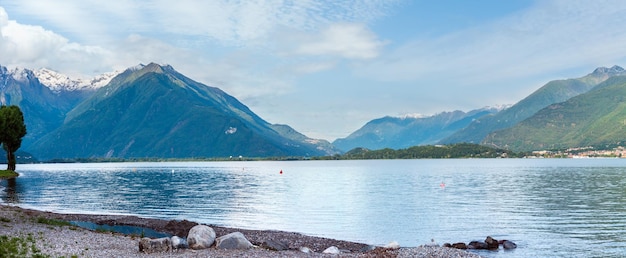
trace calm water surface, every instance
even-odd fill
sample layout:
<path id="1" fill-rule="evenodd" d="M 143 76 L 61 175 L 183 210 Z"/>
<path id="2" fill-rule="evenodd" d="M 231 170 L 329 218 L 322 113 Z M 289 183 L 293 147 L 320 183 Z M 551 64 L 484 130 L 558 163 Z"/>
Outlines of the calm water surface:
<path id="1" fill-rule="evenodd" d="M 483 251 L 478 254 L 490 257 L 626 257 L 626 159 L 475 159 L 447 160 L 325 161 L 269 162 L 188 162 L 154 163 L 54 164 L 17 165 L 21 175 L 12 184 L 5 180 L 0 183 L 0 198 L 3 203 L 42 210 L 69 213 L 125 214 L 168 219 L 186 219 L 203 223 L 252 229 L 268 229 L 300 232 L 305 234 L 382 245 L 396 240 L 403 246 L 416 246 L 427 243 L 433 238 L 439 243 L 483 240 L 488 234 L 497 239 L 508 239 L 518 243 L 518 249 L 511 251 Z"/>

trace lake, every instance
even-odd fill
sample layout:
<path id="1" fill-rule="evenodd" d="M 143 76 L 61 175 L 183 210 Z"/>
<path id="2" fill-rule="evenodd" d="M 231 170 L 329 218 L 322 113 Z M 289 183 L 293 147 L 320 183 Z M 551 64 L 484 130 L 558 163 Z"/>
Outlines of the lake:
<path id="1" fill-rule="evenodd" d="M 518 243 L 518 248 L 511 251 L 481 251 L 476 253 L 489 257 L 623 257 L 626 253 L 626 159 L 452 159 L 426 160 L 305 161 L 116 163 L 74 164 L 40 164 L 18 165 L 17 169 L 21 174 L 12 185 L 5 180 L 0 183 L 1 202 L 28 208 L 65 213 L 123 214 L 166 219 L 185 219 L 202 223 L 250 229 L 266 229 L 298 232 L 310 235 L 381 245 L 396 241 L 402 246 L 410 247 L 428 243 L 433 239 L 440 244 L 484 239 L 489 235 L 497 239 L 507 239 Z"/>

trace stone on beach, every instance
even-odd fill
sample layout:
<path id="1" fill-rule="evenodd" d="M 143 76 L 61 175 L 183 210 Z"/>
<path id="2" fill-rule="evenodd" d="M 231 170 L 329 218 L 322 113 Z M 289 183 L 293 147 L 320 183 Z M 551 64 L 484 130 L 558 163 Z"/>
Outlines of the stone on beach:
<path id="1" fill-rule="evenodd" d="M 393 249 L 399 249 L 400 247 L 399 243 L 395 241 L 393 241 L 384 246 L 384 248 Z"/>
<path id="2" fill-rule="evenodd" d="M 467 246 L 468 249 L 488 249 L 488 247 L 487 243 L 480 241 L 471 241 Z"/>
<path id="3" fill-rule="evenodd" d="M 460 242 L 452 244 L 452 247 L 458 249 L 468 249 L 467 245 L 466 244 L 462 242 Z"/>
<path id="4" fill-rule="evenodd" d="M 273 240 L 269 239 L 271 240 L 265 240 L 261 246 L 262 247 L 271 250 L 277 251 L 281 251 L 290 249 L 288 243 L 284 241 L 279 241 Z"/>
<path id="5" fill-rule="evenodd" d="M 139 242 L 139 250 L 140 252 L 149 253 L 162 252 L 171 251 L 171 247 L 172 247 L 171 243 L 170 238 L 166 237 L 162 238 L 154 239 L 146 238 L 142 238 Z"/>
<path id="6" fill-rule="evenodd" d="M 487 249 L 494 250 L 499 248 L 499 244 L 498 240 L 495 239 L 490 236 L 488 236 L 485 241 L 485 242 L 487 245 Z"/>
<path id="7" fill-rule="evenodd" d="M 252 247 L 253 246 L 250 241 L 247 240 L 244 235 L 240 232 L 234 232 L 220 237 L 216 239 L 216 248 L 219 249 L 248 249 Z"/>
<path id="8" fill-rule="evenodd" d="M 504 249 L 513 249 L 517 248 L 517 245 L 513 242 L 508 240 L 504 240 L 502 243 Z"/>
<path id="9" fill-rule="evenodd" d="M 215 241 L 216 237 L 216 233 L 212 228 L 205 225 L 196 225 L 190 229 L 187 239 L 188 244 L 191 249 L 205 249 L 210 247 Z"/>
<path id="10" fill-rule="evenodd" d="M 187 248 L 189 247 L 187 241 L 184 239 L 177 236 L 172 236 L 170 240 L 171 240 L 171 244 L 173 249 L 182 249 Z"/>
<path id="11" fill-rule="evenodd" d="M 329 254 L 340 254 L 341 252 L 336 246 L 333 246 L 329 247 L 322 252 L 322 253 Z"/>

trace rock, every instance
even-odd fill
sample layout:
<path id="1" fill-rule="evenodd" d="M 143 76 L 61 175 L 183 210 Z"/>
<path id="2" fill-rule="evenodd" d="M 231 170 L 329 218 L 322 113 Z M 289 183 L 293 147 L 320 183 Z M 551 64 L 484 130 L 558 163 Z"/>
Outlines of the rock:
<path id="1" fill-rule="evenodd" d="M 299 250 L 300 251 L 304 253 L 312 253 L 312 250 L 310 248 L 306 247 L 300 247 Z"/>
<path id="2" fill-rule="evenodd" d="M 265 240 L 261 246 L 262 247 L 271 250 L 277 251 L 281 251 L 290 249 L 289 247 L 289 243 L 285 242 L 285 241 Z"/>
<path id="3" fill-rule="evenodd" d="M 188 244 L 191 249 L 205 249 L 210 247 L 215 241 L 216 236 L 215 232 L 212 228 L 205 225 L 196 225 L 190 229 L 188 235 L 187 240 Z"/>
<path id="4" fill-rule="evenodd" d="M 241 232 L 234 232 L 220 237 L 216 239 L 216 248 L 219 249 L 248 249 L 252 247 L 253 246 L 245 237 Z"/>
<path id="5" fill-rule="evenodd" d="M 376 246 L 372 245 L 367 245 L 363 247 L 358 251 L 362 252 L 366 252 L 371 251 L 376 249 Z"/>
<path id="6" fill-rule="evenodd" d="M 452 244 L 452 247 L 458 249 L 466 249 L 468 248 L 466 244 L 462 242 L 458 242 L 460 243 L 456 243 Z"/>
<path id="7" fill-rule="evenodd" d="M 337 247 L 333 246 L 329 247 L 322 252 L 322 253 L 327 254 L 339 254 L 341 253 L 339 249 Z"/>
<path id="8" fill-rule="evenodd" d="M 487 249 L 488 245 L 484 242 L 478 241 L 471 241 L 467 246 L 468 249 Z"/>
<path id="9" fill-rule="evenodd" d="M 186 239 L 181 238 L 177 236 L 173 236 L 169 239 L 171 240 L 171 244 L 173 249 L 185 249 L 189 247 L 187 242 Z"/>
<path id="10" fill-rule="evenodd" d="M 513 249 L 517 248 L 517 245 L 513 242 L 508 240 L 504 240 L 502 243 L 504 249 Z"/>
<path id="11" fill-rule="evenodd" d="M 145 253 L 149 253 L 164 252 L 171 251 L 171 243 L 170 238 L 166 237 L 162 238 L 154 239 L 146 238 L 142 238 L 139 242 L 139 251 Z"/>
<path id="12" fill-rule="evenodd" d="M 490 236 L 488 236 L 485 241 L 485 242 L 487 245 L 487 249 L 492 250 L 498 249 L 499 248 L 499 244 L 498 240 L 495 239 Z"/>
<path id="13" fill-rule="evenodd" d="M 443 247 L 452 248 L 453 247 L 452 244 L 448 243 L 444 243 L 443 246 Z"/>
<path id="14" fill-rule="evenodd" d="M 399 249 L 400 247 L 399 243 L 395 241 L 393 241 L 388 244 L 384 246 L 384 248 L 393 249 Z"/>

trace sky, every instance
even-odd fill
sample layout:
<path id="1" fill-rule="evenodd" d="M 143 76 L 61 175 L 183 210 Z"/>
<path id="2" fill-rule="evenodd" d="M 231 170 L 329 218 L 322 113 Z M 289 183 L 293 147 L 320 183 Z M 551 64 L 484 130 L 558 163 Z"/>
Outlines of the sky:
<path id="1" fill-rule="evenodd" d="M 47 68 L 76 77 L 87 77 L 150 62 L 171 65 L 182 74 L 207 85 L 217 87 L 238 99 L 258 115 L 270 123 L 285 124 L 310 137 L 330 140 L 346 137 L 371 120 L 385 116 L 428 115 L 457 110 L 468 111 L 488 106 L 514 104 L 551 80 L 582 77 L 598 67 L 626 66 L 626 1 L 618 0 L 477 0 L 473 1 L 455 0 L 223 0 L 129 0 L 111 1 L 87 0 L 0 0 L 0 65 L 33 69 Z"/>

